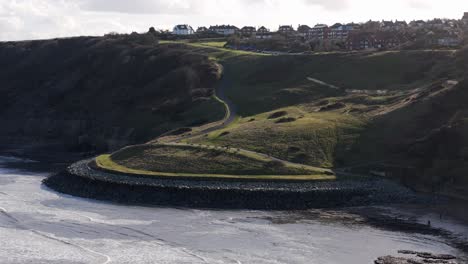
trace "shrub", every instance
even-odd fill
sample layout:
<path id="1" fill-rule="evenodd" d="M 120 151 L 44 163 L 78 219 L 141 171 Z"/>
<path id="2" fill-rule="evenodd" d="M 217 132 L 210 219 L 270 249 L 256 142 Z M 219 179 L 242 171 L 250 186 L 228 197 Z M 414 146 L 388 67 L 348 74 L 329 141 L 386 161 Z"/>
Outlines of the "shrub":
<path id="1" fill-rule="evenodd" d="M 218 136 L 222 137 L 230 134 L 230 132 L 226 131 L 224 132 L 223 132 Z"/>
<path id="2" fill-rule="evenodd" d="M 269 119 L 275 119 L 281 117 L 282 117 L 288 114 L 286 111 L 280 111 L 276 112 L 272 114 L 267 118 Z"/>
<path id="3" fill-rule="evenodd" d="M 288 117 L 284 117 L 286 118 L 282 118 L 276 121 L 275 123 L 279 124 L 282 123 L 288 123 L 296 121 L 296 118 Z"/>

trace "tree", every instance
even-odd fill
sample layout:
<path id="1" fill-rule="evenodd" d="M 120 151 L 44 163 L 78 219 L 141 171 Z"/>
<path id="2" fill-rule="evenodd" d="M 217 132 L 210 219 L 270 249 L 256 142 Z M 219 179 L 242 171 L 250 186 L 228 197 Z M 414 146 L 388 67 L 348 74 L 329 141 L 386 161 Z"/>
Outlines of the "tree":
<path id="1" fill-rule="evenodd" d="M 148 33 L 153 34 L 157 34 L 157 32 L 154 27 L 150 27 Z"/>

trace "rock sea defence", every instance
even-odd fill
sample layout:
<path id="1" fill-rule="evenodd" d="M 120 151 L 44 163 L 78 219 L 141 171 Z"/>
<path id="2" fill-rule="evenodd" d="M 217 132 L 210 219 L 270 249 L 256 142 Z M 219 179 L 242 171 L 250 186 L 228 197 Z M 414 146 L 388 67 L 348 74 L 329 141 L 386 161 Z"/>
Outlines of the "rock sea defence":
<path id="1" fill-rule="evenodd" d="M 265 209 L 278 210 L 320 208 L 369 205 L 378 204 L 418 201 L 423 198 L 416 195 L 410 190 L 390 181 L 379 179 L 298 182 L 284 181 L 252 181 L 195 179 L 168 177 L 154 177 L 134 175 L 117 174 L 99 170 L 92 166 L 93 159 L 78 162 L 71 165 L 64 171 L 50 177 L 44 181 L 45 185 L 60 192 L 82 197 L 112 201 L 121 203 L 204 208 L 239 209 Z"/>

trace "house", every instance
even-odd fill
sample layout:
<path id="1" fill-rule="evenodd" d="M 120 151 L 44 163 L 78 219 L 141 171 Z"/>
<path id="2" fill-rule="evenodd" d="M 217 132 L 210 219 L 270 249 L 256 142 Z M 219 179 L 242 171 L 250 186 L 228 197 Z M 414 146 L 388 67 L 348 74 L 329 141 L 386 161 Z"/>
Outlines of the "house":
<path id="1" fill-rule="evenodd" d="M 255 35 L 256 33 L 256 28 L 251 26 L 244 26 L 244 27 L 240 29 L 240 34 L 244 37 L 251 37 Z"/>
<path id="2" fill-rule="evenodd" d="M 259 29 L 258 27 L 257 34 L 262 34 L 269 33 L 270 31 L 270 30 L 263 26 L 262 25 Z"/>
<path id="3" fill-rule="evenodd" d="M 299 36 L 303 37 L 305 39 L 309 39 L 311 34 L 311 30 L 312 28 L 307 25 L 299 25 L 297 31 Z"/>
<path id="4" fill-rule="evenodd" d="M 400 35 L 396 32 L 389 32 L 384 31 L 380 32 L 376 32 L 373 38 L 372 48 L 381 49 L 392 49 L 397 48 L 401 46 L 402 42 Z"/>
<path id="5" fill-rule="evenodd" d="M 463 24 L 467 26 L 468 26 L 468 12 L 465 12 L 463 17 L 462 20 Z"/>
<path id="6" fill-rule="evenodd" d="M 374 32 L 364 31 L 352 31 L 349 36 L 345 43 L 346 50 L 356 50 L 379 49 L 392 49 L 400 47 L 402 42 L 401 37 L 397 32 L 391 31 L 378 31 Z"/>
<path id="7" fill-rule="evenodd" d="M 295 33 L 295 31 L 293 27 L 292 26 L 284 25 L 282 26 L 280 26 L 278 30 L 278 33 L 285 35 L 290 35 Z"/>
<path id="8" fill-rule="evenodd" d="M 321 40 L 329 38 L 328 37 L 330 28 L 325 24 L 316 24 L 311 30 L 311 38 L 313 39 L 317 39 Z"/>
<path id="9" fill-rule="evenodd" d="M 236 34 L 239 30 L 238 28 L 232 25 L 217 25 L 215 26 L 210 26 L 209 30 L 220 35 L 229 36 L 227 35 L 232 35 Z"/>
<path id="10" fill-rule="evenodd" d="M 362 29 L 366 31 L 376 31 L 380 29 L 381 27 L 381 23 L 377 21 L 374 21 L 370 20 L 368 21 L 362 25 Z"/>
<path id="11" fill-rule="evenodd" d="M 175 35 L 193 35 L 195 33 L 193 29 L 190 25 L 184 24 L 180 24 L 182 25 L 177 25 L 173 28 L 173 32 L 171 32 Z"/>
<path id="12" fill-rule="evenodd" d="M 442 37 L 437 40 L 437 44 L 440 46 L 451 47 L 456 47 L 460 45 L 461 43 L 461 39 L 457 37 L 453 36 L 444 36 L 446 37 Z"/>
<path id="13" fill-rule="evenodd" d="M 415 29 L 422 28 L 426 25 L 426 22 L 422 20 L 418 20 L 410 22 L 410 27 Z"/>
<path id="14" fill-rule="evenodd" d="M 258 39 L 268 39 L 272 38 L 272 34 L 269 29 L 263 26 L 262 26 L 257 30 L 256 37 Z"/>
<path id="15" fill-rule="evenodd" d="M 357 33 L 350 34 L 346 42 L 345 41 L 345 46 L 347 50 L 363 50 L 371 48 L 373 48 L 374 42 L 373 34 L 369 32 L 355 32 Z"/>
<path id="16" fill-rule="evenodd" d="M 444 27 L 444 22 L 440 19 L 432 19 L 434 20 L 429 21 L 426 23 L 426 27 L 433 29 L 443 29 Z"/>
<path id="17" fill-rule="evenodd" d="M 456 30 L 457 26 L 457 21 L 451 20 L 446 19 L 448 20 L 443 20 L 443 23 L 442 30 L 449 32 L 454 32 Z"/>
<path id="18" fill-rule="evenodd" d="M 196 33 L 205 33 L 209 32 L 209 29 L 207 27 L 201 26 L 203 27 L 198 27 L 196 31 Z"/>
<path id="19" fill-rule="evenodd" d="M 393 21 L 386 21 L 382 20 L 382 22 L 380 24 L 380 29 L 384 31 L 388 31 L 393 30 L 395 29 L 395 25 Z"/>
<path id="20" fill-rule="evenodd" d="M 394 24 L 394 29 L 398 31 L 400 31 L 405 30 L 408 26 L 407 22 L 405 21 L 400 21 L 396 20 Z"/>
<path id="21" fill-rule="evenodd" d="M 338 40 L 344 40 L 348 38 L 350 32 L 355 29 L 355 24 L 352 23 L 348 24 L 345 25 L 340 23 L 333 24 L 330 28 L 328 36 L 329 39 Z"/>

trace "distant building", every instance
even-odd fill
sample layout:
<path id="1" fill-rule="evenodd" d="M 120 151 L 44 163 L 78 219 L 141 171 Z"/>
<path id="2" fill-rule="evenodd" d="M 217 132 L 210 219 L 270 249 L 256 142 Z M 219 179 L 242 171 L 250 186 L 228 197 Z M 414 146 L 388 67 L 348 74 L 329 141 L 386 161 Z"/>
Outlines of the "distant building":
<path id="1" fill-rule="evenodd" d="M 299 25 L 297 31 L 299 36 L 300 36 L 306 39 L 309 39 L 311 34 L 311 27 L 310 27 L 307 25 Z"/>
<path id="2" fill-rule="evenodd" d="M 209 32 L 209 29 L 207 27 L 201 26 L 203 27 L 198 27 L 196 33 L 205 33 Z"/>
<path id="3" fill-rule="evenodd" d="M 384 31 L 388 31 L 393 30 L 395 29 L 395 25 L 393 21 L 385 21 L 383 20 L 380 24 L 380 29 Z"/>
<path id="4" fill-rule="evenodd" d="M 178 35 L 190 35 L 194 34 L 194 31 L 192 27 L 186 24 L 181 24 L 183 25 L 179 25 L 175 26 L 173 30 L 173 34 Z"/>
<path id="5" fill-rule="evenodd" d="M 410 22 L 410 27 L 413 28 L 421 28 L 425 26 L 426 24 L 426 22 L 422 20 L 418 20 Z"/>
<path id="6" fill-rule="evenodd" d="M 344 40 L 348 38 L 350 32 L 354 30 L 356 26 L 355 24 L 350 23 L 345 25 L 340 23 L 333 24 L 330 28 L 328 36 L 329 39 L 338 40 Z"/>
<path id="7" fill-rule="evenodd" d="M 362 29 L 366 31 L 376 31 L 380 29 L 381 27 L 381 22 L 369 20 L 370 21 L 368 21 L 362 25 Z"/>
<path id="8" fill-rule="evenodd" d="M 244 26 L 244 27 L 240 29 L 240 34 L 244 37 L 251 37 L 255 35 L 256 33 L 256 28 L 252 26 Z"/>
<path id="9" fill-rule="evenodd" d="M 451 47 L 456 47 L 460 45 L 461 43 L 461 39 L 457 37 L 453 36 L 445 36 L 447 37 L 442 37 L 437 40 L 437 44 L 440 46 Z"/>
<path id="10" fill-rule="evenodd" d="M 325 24 L 316 24 L 311 30 L 311 38 L 314 39 L 318 39 L 320 40 L 327 39 L 329 34 L 330 28 Z"/>
<path id="11" fill-rule="evenodd" d="M 402 42 L 401 38 L 399 34 L 395 32 L 377 32 L 373 37 L 371 45 L 371 48 L 380 49 L 394 49 L 400 47 Z"/>
<path id="12" fill-rule="evenodd" d="M 272 34 L 269 29 L 263 26 L 262 26 L 257 30 L 256 34 L 256 38 L 259 39 L 268 39 L 272 38 Z"/>
<path id="13" fill-rule="evenodd" d="M 430 28 L 431 29 L 443 29 L 445 25 L 444 26 L 444 22 L 440 19 L 435 19 L 431 20 L 427 22 L 426 23 L 426 27 Z"/>
<path id="14" fill-rule="evenodd" d="M 351 50 L 356 50 L 379 49 L 393 49 L 397 48 L 401 46 L 402 40 L 401 36 L 396 32 L 391 31 L 361 32 L 357 31 L 355 32 L 351 32 L 348 38 L 345 43 L 346 49 Z"/>
<path id="15" fill-rule="evenodd" d="M 278 33 L 286 35 L 290 35 L 295 33 L 295 31 L 293 27 L 289 25 L 282 25 L 284 26 L 280 26 L 278 30 Z"/>
<path id="16" fill-rule="evenodd" d="M 345 44 L 346 49 L 349 50 L 363 50 L 368 49 L 373 47 L 373 42 L 374 42 L 372 34 L 368 32 L 356 32 L 358 33 L 350 34 Z"/>
<path id="17" fill-rule="evenodd" d="M 238 33 L 239 29 L 235 26 L 231 25 L 218 25 L 214 26 L 210 26 L 209 30 L 220 35 L 228 36 L 229 35 L 233 35 L 237 33 Z"/>
<path id="18" fill-rule="evenodd" d="M 468 26 L 468 12 L 465 12 L 463 17 L 462 20 L 463 23 L 465 23 L 463 24 Z"/>
<path id="19" fill-rule="evenodd" d="M 396 20 L 394 24 L 394 29 L 398 31 L 405 30 L 408 26 L 407 22 L 405 21 L 400 21 Z"/>

